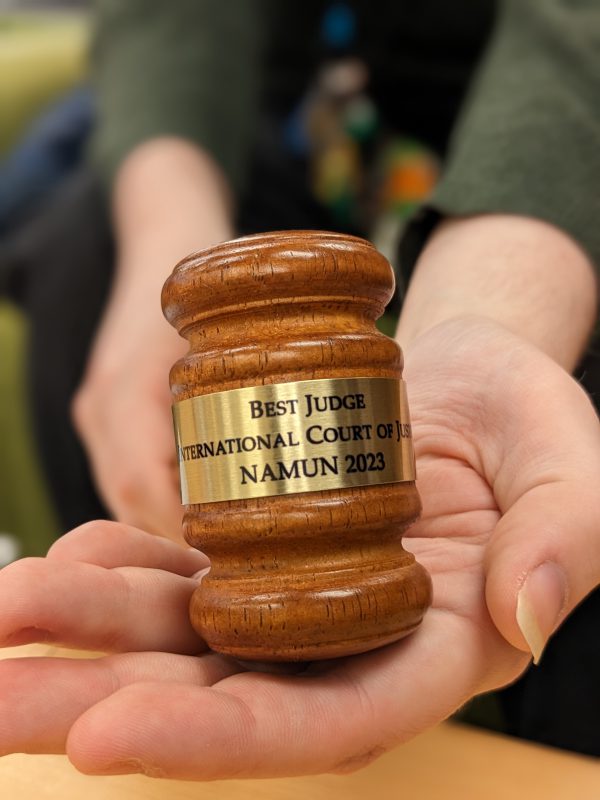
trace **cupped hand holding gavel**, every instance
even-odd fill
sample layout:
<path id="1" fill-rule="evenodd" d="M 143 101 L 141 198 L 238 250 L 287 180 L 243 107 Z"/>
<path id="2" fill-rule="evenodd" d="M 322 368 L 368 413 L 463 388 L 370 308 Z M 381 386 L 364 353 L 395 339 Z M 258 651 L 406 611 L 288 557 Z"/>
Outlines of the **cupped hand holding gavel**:
<path id="1" fill-rule="evenodd" d="M 354 769 L 448 716 L 474 694 L 511 682 L 540 650 L 556 626 L 600 579 L 599 505 L 600 437 L 597 418 L 586 396 L 564 370 L 538 348 L 491 320 L 462 315 L 417 334 L 404 324 L 406 366 L 423 514 L 404 540 L 433 577 L 434 602 L 420 629 L 407 640 L 367 654 L 318 664 L 299 675 L 265 674 L 244 670 L 231 660 L 208 652 L 186 621 L 186 606 L 206 563 L 201 554 L 117 523 L 92 523 L 59 539 L 45 559 L 27 559 L 0 572 L 0 639 L 5 646 L 40 640 L 114 653 L 98 660 L 30 659 L 1 662 L 0 752 L 66 752 L 79 770 L 100 774 L 132 772 L 191 779 L 287 775 Z M 450 227 L 440 232 L 449 254 L 462 231 Z M 406 310 L 419 301 L 419 283 Z"/>

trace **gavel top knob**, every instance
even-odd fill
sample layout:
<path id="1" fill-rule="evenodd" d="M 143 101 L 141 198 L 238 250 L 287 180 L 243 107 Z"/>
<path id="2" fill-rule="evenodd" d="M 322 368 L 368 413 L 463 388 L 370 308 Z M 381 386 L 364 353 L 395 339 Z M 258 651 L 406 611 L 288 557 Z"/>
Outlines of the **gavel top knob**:
<path id="1" fill-rule="evenodd" d="M 332 233 L 289 231 L 242 238 L 193 254 L 177 265 L 162 291 L 165 316 L 190 343 L 189 353 L 174 365 L 171 375 L 177 448 L 185 510 L 184 531 L 187 541 L 211 557 L 211 570 L 193 596 L 190 608 L 192 623 L 213 649 L 247 660 L 273 661 L 308 660 L 359 653 L 398 639 L 416 628 L 432 598 L 429 576 L 402 547 L 401 535 L 421 511 L 415 484 L 410 424 L 402 376 L 402 352 L 395 342 L 377 331 L 375 324 L 393 293 L 393 273 L 386 259 L 363 239 Z"/>

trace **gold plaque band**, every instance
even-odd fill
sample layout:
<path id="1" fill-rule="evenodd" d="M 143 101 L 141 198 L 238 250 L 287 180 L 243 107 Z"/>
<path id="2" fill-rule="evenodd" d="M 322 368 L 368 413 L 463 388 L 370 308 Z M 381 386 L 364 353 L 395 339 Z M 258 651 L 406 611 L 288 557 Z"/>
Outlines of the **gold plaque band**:
<path id="1" fill-rule="evenodd" d="M 405 385 L 403 381 L 384 378 L 359 377 L 295 382 L 251 387 L 198 396 L 178 402 L 173 407 L 174 422 L 183 504 L 203 503 L 415 480 L 415 465 Z"/>

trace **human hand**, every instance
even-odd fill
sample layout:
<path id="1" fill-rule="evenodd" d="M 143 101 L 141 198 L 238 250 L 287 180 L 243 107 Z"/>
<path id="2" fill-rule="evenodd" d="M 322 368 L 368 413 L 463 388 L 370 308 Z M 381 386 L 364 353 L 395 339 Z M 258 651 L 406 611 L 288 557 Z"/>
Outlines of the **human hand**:
<path id="1" fill-rule="evenodd" d="M 473 695 L 511 682 L 528 663 L 528 645 L 517 623 L 517 613 L 532 648 L 539 654 L 542 641 L 600 579 L 599 505 L 600 437 L 597 418 L 587 398 L 567 374 L 535 348 L 493 323 L 470 318 L 440 325 L 418 339 L 407 354 L 406 371 L 424 512 L 404 541 L 433 576 L 433 604 L 419 630 L 401 642 L 363 655 L 313 665 L 297 676 L 248 672 L 226 658 L 205 652 L 187 622 L 186 604 L 197 582 L 191 576 L 203 566 L 202 556 L 122 526 L 96 522 L 57 541 L 45 560 L 25 560 L 0 571 L 0 641 L 6 645 L 41 639 L 86 648 L 120 651 L 100 660 L 31 659 L 0 662 L 0 686 L 5 687 L 0 718 L 0 752 L 66 752 L 79 770 L 96 774 L 136 772 L 187 779 L 285 775 L 352 770 L 446 717 Z"/>
<path id="2" fill-rule="evenodd" d="M 178 479 L 170 408 L 171 402 L 168 379 L 170 368 L 185 350 L 183 343 L 160 315 L 160 309 L 157 302 L 135 315 L 124 313 L 114 320 L 108 319 L 96 343 L 86 377 L 75 398 L 73 409 L 74 422 L 88 453 L 97 488 L 113 515 L 120 521 L 180 541 L 182 509 L 178 491 Z"/>
<path id="3" fill-rule="evenodd" d="M 173 363 L 185 352 L 186 346 L 164 319 L 159 305 L 162 286 L 178 259 L 231 236 L 228 190 L 217 166 L 195 144 L 167 136 L 139 145 L 126 159 L 117 177 L 114 194 L 114 214 L 119 256 L 112 295 L 90 357 L 84 380 L 75 398 L 72 410 L 76 427 L 88 454 L 97 487 L 108 508 L 119 521 L 180 540 L 182 508 L 179 497 L 168 376 Z"/>

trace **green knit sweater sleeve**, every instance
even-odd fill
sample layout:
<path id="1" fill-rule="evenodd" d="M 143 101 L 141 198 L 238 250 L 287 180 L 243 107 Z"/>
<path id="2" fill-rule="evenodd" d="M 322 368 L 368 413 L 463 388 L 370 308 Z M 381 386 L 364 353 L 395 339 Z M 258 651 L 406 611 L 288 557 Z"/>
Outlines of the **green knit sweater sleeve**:
<path id="1" fill-rule="evenodd" d="M 173 135 L 187 138 L 203 146 L 221 166 L 235 189 L 242 183 L 247 148 L 256 116 L 257 94 L 261 77 L 261 41 L 264 25 L 261 0 L 104 0 L 95 0 L 96 24 L 93 55 L 93 78 L 98 99 L 98 123 L 92 145 L 92 158 L 109 183 L 122 160 L 137 144 L 156 136 Z"/>
<path id="2" fill-rule="evenodd" d="M 560 227 L 580 243 L 600 269 L 600 3 L 596 0 L 502 0 L 494 31 L 454 131 L 443 177 L 429 205 L 429 215 L 423 214 L 407 235 L 414 243 L 404 248 L 410 262 L 418 253 L 417 237 L 431 229 L 432 211 L 447 215 L 465 215 L 489 212 L 512 213 L 539 218 Z"/>

